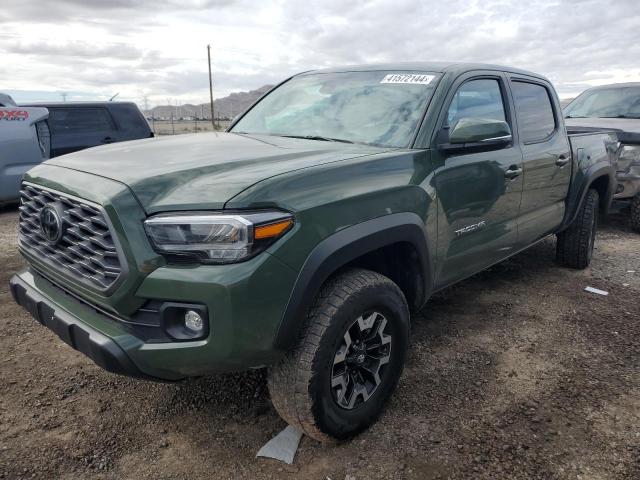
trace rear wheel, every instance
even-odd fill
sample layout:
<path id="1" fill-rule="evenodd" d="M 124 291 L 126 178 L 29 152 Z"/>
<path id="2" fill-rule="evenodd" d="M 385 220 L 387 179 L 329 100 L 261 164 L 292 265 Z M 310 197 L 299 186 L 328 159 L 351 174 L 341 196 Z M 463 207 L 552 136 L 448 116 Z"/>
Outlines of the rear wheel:
<path id="1" fill-rule="evenodd" d="M 556 257 L 558 263 L 564 266 L 577 269 L 584 269 L 589 265 L 592 257 L 597 227 L 599 196 L 597 190 L 591 189 L 586 194 L 576 218 L 569 228 L 557 234 Z"/>
<path id="2" fill-rule="evenodd" d="M 631 203 L 630 212 L 630 222 L 632 229 L 636 231 L 636 232 L 640 232 L 640 194 L 637 194 L 633 199 Z"/>
<path id="3" fill-rule="evenodd" d="M 309 436 L 322 441 L 330 441 L 348 438 L 362 431 L 375 422 L 396 386 L 403 367 L 408 343 L 409 315 L 406 299 L 396 284 L 386 277 L 368 270 L 354 269 L 338 275 L 326 283 L 308 314 L 299 345 L 281 363 L 270 370 L 268 382 L 272 401 L 277 411 L 288 423 L 301 429 Z"/>

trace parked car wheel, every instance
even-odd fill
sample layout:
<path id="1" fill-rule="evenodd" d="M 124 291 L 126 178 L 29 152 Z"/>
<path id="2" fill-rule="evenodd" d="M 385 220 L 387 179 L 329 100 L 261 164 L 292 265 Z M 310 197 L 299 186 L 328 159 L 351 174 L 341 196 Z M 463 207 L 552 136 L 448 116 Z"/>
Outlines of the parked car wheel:
<path id="1" fill-rule="evenodd" d="M 640 232 L 640 193 L 633 198 L 631 203 L 630 210 L 630 221 L 632 229 L 636 231 L 636 232 Z"/>
<path id="2" fill-rule="evenodd" d="M 598 192 L 591 188 L 587 193 L 579 210 L 576 218 L 571 226 L 557 235 L 556 256 L 558 263 L 564 266 L 577 269 L 584 269 L 589 265 L 592 257 L 597 226 L 599 197 Z"/>
<path id="3" fill-rule="evenodd" d="M 290 424 L 299 428 L 310 437 L 327 442 L 349 438 L 359 433 L 375 422 L 396 386 L 403 368 L 408 345 L 409 327 L 409 312 L 406 300 L 398 286 L 385 276 L 364 269 L 353 269 L 342 273 L 329 280 L 322 289 L 307 317 L 299 344 L 281 363 L 270 369 L 268 383 L 273 404 L 280 415 Z"/>

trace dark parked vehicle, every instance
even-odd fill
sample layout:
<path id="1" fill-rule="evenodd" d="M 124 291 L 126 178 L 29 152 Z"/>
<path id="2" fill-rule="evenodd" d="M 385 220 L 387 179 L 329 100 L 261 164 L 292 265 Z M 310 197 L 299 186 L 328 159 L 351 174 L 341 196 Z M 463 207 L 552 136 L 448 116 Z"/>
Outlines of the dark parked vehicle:
<path id="1" fill-rule="evenodd" d="M 274 405 L 283 418 L 319 441 L 352 437 L 375 421 L 399 381 L 409 344 L 410 311 L 420 310 L 435 292 L 506 259 L 552 234 L 557 237 L 557 263 L 572 268 L 588 267 L 593 250 L 598 210 L 607 211 L 613 195 L 616 136 L 605 131 L 567 136 L 558 99 L 550 81 L 534 73 L 503 67 L 469 64 L 418 63 L 352 67 L 299 74 L 280 84 L 240 117 L 227 133 L 184 135 L 92 149 L 45 162 L 28 173 L 23 186 L 18 245 L 29 266 L 11 279 L 11 293 L 36 319 L 107 370 L 143 378 L 173 380 L 218 372 L 269 367 L 269 387 Z"/>
<path id="2" fill-rule="evenodd" d="M 91 147 L 118 142 L 154 137 L 146 120 L 136 105 L 129 102 L 64 102 L 62 103 L 31 103 L 24 106 L 35 106 L 44 107 L 49 110 L 49 125 L 51 132 L 51 158 Z"/>
<path id="3" fill-rule="evenodd" d="M 629 206 L 631 226 L 640 233 L 640 83 L 623 83 L 596 87 L 586 90 L 569 104 L 564 111 L 568 128 L 573 131 L 580 130 L 584 131 L 605 129 L 616 131 L 620 142 L 617 167 L 617 185 L 614 199 Z"/>

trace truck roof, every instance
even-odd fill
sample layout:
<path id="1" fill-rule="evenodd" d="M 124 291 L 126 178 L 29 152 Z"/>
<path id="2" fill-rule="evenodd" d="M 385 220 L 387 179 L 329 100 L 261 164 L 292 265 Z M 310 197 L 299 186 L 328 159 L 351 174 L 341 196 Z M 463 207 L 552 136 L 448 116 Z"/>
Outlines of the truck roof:
<path id="1" fill-rule="evenodd" d="M 312 72 L 324 73 L 335 72 L 358 71 L 397 70 L 407 70 L 424 71 L 440 73 L 463 73 L 467 71 L 478 70 L 486 70 L 503 71 L 535 77 L 549 81 L 542 75 L 529 71 L 512 67 L 491 64 L 458 62 L 402 62 L 400 63 L 370 64 L 350 65 L 317 70 L 313 70 Z M 311 73 L 310 71 L 304 73 Z"/>

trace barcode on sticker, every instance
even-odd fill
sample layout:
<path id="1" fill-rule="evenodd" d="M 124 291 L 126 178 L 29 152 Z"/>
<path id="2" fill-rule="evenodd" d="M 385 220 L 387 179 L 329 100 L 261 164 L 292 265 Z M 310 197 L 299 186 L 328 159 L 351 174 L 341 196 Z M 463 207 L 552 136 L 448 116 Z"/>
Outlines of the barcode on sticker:
<path id="1" fill-rule="evenodd" d="M 429 84 L 435 77 L 434 75 L 420 74 L 387 74 L 381 81 L 380 83 L 387 84 Z"/>

